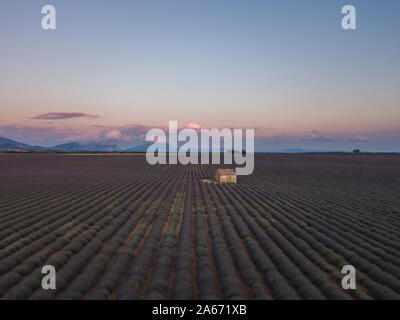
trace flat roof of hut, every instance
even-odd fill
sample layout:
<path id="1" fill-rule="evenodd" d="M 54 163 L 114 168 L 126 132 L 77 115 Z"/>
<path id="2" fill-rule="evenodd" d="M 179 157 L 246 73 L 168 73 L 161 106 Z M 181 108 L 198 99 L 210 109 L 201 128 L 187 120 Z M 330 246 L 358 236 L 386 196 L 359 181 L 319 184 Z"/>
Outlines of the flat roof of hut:
<path id="1" fill-rule="evenodd" d="M 235 183 L 237 182 L 236 175 L 235 171 L 232 169 L 217 169 L 216 171 L 215 178 L 218 182 L 223 183 Z"/>

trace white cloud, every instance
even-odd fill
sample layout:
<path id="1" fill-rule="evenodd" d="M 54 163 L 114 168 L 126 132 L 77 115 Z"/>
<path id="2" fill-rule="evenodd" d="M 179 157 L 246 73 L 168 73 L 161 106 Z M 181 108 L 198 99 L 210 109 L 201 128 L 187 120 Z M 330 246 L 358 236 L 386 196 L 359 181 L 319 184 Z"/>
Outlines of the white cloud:
<path id="1" fill-rule="evenodd" d="M 117 140 L 121 140 L 123 137 L 122 133 L 118 130 L 113 130 L 111 131 L 106 134 L 106 138 L 108 139 Z"/>
<path id="2" fill-rule="evenodd" d="M 200 129 L 201 127 L 200 125 L 192 122 L 190 122 L 187 126 L 187 128 L 194 129 Z"/>

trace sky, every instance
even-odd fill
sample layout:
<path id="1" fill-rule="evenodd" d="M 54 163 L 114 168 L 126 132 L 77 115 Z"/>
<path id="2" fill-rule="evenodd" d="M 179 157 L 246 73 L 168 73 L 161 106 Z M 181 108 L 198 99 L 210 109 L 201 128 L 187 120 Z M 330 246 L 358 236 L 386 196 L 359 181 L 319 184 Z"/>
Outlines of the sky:
<path id="1" fill-rule="evenodd" d="M 141 144 L 147 131 L 152 128 L 166 128 L 169 120 L 177 120 L 180 127 L 211 128 L 254 128 L 256 135 L 256 151 L 276 151 L 291 148 L 315 150 L 331 150 L 400 151 L 400 1 L 322 0 L 190 0 L 125 0 L 111 1 L 45 0 L 1 0 L 0 8 L 0 136 L 36 145 L 50 146 L 71 141 L 114 141 L 124 147 Z M 356 8 L 357 30 L 344 30 L 341 25 L 342 7 L 349 4 Z M 56 30 L 41 29 L 42 7 L 49 4 L 56 8 Z"/>

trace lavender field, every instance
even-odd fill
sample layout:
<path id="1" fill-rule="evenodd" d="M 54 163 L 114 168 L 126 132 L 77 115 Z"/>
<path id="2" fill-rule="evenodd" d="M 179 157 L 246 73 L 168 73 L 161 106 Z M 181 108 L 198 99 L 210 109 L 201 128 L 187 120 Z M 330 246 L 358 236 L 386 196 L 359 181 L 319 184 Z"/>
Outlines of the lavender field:
<path id="1" fill-rule="evenodd" d="M 237 184 L 204 183 L 202 179 L 213 178 L 217 165 L 171 165 L 149 166 L 142 155 L 95 155 L 91 156 L 60 154 L 0 154 L 0 298 L 5 299 L 400 299 L 400 156 L 379 154 L 272 154 L 256 155 L 254 174 L 240 177 Z M 43 290 L 41 267 L 50 264 L 57 269 L 57 290 Z M 341 281 L 344 275 L 340 271 L 344 265 L 353 265 L 357 271 L 357 289 L 342 290 Z"/>

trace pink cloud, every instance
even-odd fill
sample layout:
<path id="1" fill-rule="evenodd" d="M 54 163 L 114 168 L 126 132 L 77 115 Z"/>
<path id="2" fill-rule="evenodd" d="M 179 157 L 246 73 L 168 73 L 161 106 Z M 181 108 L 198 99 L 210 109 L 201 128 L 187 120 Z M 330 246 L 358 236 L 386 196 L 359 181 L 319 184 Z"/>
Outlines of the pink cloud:
<path id="1" fill-rule="evenodd" d="M 190 122 L 186 127 L 186 128 L 195 129 L 200 129 L 201 127 L 200 125 L 192 122 Z"/>
<path id="2" fill-rule="evenodd" d="M 106 138 L 110 139 L 119 140 L 123 137 L 122 133 L 118 130 L 113 130 L 111 131 L 106 134 Z"/>
<path id="3" fill-rule="evenodd" d="M 29 119 L 42 120 L 57 120 L 75 118 L 80 118 L 84 117 L 91 118 L 97 118 L 100 116 L 96 115 L 90 115 L 85 113 L 79 112 L 52 112 L 50 113 L 41 114 L 39 115 L 31 118 Z"/>
<path id="4" fill-rule="evenodd" d="M 313 131 L 312 129 L 311 138 L 308 140 L 315 141 L 320 141 L 320 142 L 322 141 L 327 142 L 332 140 L 327 138 L 319 131 L 314 129 Z"/>
<path id="5" fill-rule="evenodd" d="M 128 142 L 135 140 L 136 138 L 140 138 L 141 134 L 137 137 L 134 135 L 126 134 L 117 129 L 115 129 L 110 131 L 105 135 L 105 137 L 108 141 L 109 140 L 119 141 Z"/>

